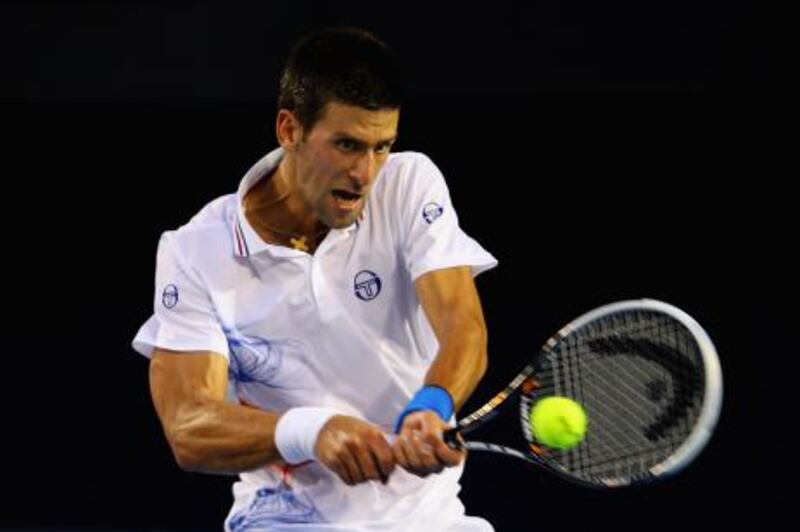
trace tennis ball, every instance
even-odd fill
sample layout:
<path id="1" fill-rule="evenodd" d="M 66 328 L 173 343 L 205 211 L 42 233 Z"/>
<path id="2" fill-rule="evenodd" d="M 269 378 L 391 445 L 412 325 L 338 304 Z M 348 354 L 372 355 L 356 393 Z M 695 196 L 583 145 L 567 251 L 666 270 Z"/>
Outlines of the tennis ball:
<path id="1" fill-rule="evenodd" d="M 587 416 L 582 406 L 577 402 L 566 397 L 558 396 L 550 396 L 536 402 L 530 413 L 530 424 L 534 435 L 537 440 L 546 446 L 558 449 L 568 449 L 578 444 L 584 437 L 587 425 Z"/>

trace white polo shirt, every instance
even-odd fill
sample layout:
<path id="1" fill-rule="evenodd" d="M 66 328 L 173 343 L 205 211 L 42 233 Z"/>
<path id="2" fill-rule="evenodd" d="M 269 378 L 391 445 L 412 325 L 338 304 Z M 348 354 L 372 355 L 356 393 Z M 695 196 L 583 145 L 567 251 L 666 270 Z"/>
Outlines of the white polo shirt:
<path id="1" fill-rule="evenodd" d="M 425 373 L 437 354 L 438 344 L 414 290 L 413 281 L 425 272 L 456 266 L 471 266 L 475 275 L 496 265 L 496 260 L 461 230 L 443 177 L 431 160 L 419 153 L 392 153 L 379 173 L 359 221 L 344 229 L 331 229 L 313 254 L 263 242 L 247 221 L 241 204 L 247 190 L 277 166 L 284 153 L 279 148 L 262 158 L 243 178 L 237 194 L 215 199 L 179 230 L 164 232 L 159 245 L 156 278 L 155 314 L 142 326 L 132 344 L 136 350 L 149 357 L 155 346 L 178 351 L 197 350 L 218 352 L 229 359 L 230 398 L 269 410 L 282 411 L 295 406 L 328 406 L 369 421 L 391 433 L 398 414 L 423 383 Z M 323 466 L 314 462 L 287 472 L 270 466 L 242 474 L 234 487 L 235 502 L 226 522 L 226 530 L 445 530 L 492 530 L 484 520 L 466 517 L 457 496 L 461 466 L 421 479 L 397 468 L 386 485 L 374 481 L 350 487 Z"/>

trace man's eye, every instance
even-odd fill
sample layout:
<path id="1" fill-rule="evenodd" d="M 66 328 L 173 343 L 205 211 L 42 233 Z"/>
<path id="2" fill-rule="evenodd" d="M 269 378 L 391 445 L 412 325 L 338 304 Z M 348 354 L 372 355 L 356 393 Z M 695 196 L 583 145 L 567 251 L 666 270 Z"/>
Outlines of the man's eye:
<path id="1" fill-rule="evenodd" d="M 390 152 L 391 148 L 391 144 L 383 144 L 376 147 L 376 152 L 380 154 L 386 154 Z"/>
<path id="2" fill-rule="evenodd" d="M 351 140 L 341 139 L 336 142 L 338 148 L 344 151 L 354 151 L 358 148 L 357 143 Z"/>

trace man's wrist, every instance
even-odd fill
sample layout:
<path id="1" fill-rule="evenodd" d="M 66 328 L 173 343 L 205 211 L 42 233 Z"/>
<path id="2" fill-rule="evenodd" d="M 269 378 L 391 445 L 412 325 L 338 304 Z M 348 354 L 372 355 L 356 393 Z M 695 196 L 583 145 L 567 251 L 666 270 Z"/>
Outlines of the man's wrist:
<path id="1" fill-rule="evenodd" d="M 331 417 L 340 414 L 336 410 L 324 407 L 298 407 L 287 410 L 278 420 L 275 431 L 275 445 L 282 458 L 289 464 L 296 464 L 317 459 L 314 451 L 319 433 Z"/>
<path id="2" fill-rule="evenodd" d="M 396 423 L 395 432 L 399 433 L 405 418 L 410 413 L 423 410 L 431 410 L 437 413 L 442 420 L 447 421 L 451 418 L 454 412 L 454 401 L 448 390 L 443 387 L 436 385 L 426 385 L 417 392 L 399 415 Z"/>

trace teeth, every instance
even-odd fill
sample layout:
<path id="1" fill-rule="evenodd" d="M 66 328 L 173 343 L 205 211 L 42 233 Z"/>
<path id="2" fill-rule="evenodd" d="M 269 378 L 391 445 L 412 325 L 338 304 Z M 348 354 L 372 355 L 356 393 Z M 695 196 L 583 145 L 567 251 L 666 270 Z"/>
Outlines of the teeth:
<path id="1" fill-rule="evenodd" d="M 360 198 L 352 199 L 345 199 L 334 195 L 335 202 L 339 208 L 347 209 L 351 209 L 356 207 L 360 200 Z"/>

